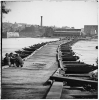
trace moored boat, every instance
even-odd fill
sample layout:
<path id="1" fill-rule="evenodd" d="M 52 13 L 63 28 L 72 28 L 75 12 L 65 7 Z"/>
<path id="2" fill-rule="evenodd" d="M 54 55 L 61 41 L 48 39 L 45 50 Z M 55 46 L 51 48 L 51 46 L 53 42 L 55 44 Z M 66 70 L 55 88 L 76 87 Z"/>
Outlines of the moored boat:
<path id="1" fill-rule="evenodd" d="M 66 64 L 84 64 L 84 62 L 76 61 L 64 61 L 61 63 Z"/>
<path id="2" fill-rule="evenodd" d="M 62 55 L 69 54 L 74 55 L 76 53 L 72 52 L 62 52 Z"/>
<path id="3" fill-rule="evenodd" d="M 20 54 L 20 56 L 22 59 L 30 55 L 28 54 Z"/>
<path id="4" fill-rule="evenodd" d="M 35 51 L 37 49 L 35 48 L 23 48 L 23 50 L 30 51 Z"/>
<path id="5" fill-rule="evenodd" d="M 79 59 L 79 57 L 75 56 L 73 57 L 63 57 L 61 58 L 63 62 L 64 61 L 75 61 Z"/>
<path id="6" fill-rule="evenodd" d="M 19 50 L 14 52 L 18 53 L 22 53 L 24 51 L 21 50 Z"/>
<path id="7" fill-rule="evenodd" d="M 61 52 L 72 52 L 72 50 L 68 49 L 61 49 Z"/>

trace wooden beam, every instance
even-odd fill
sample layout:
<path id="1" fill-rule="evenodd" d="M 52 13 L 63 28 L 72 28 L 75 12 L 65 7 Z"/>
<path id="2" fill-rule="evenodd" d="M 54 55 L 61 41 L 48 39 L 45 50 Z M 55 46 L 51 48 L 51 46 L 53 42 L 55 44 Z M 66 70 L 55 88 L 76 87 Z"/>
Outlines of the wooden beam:
<path id="1" fill-rule="evenodd" d="M 54 82 L 46 97 L 46 99 L 60 99 L 62 91 L 63 86 L 63 82 Z"/>
<path id="2" fill-rule="evenodd" d="M 64 86 L 64 89 L 75 90 L 84 90 L 84 87 L 76 87 Z"/>
<path id="3" fill-rule="evenodd" d="M 67 89 L 62 90 L 65 92 L 63 93 L 70 96 L 73 96 L 77 98 L 83 98 L 81 97 L 88 98 L 97 98 L 98 94 L 98 92 L 93 92 L 85 91 L 81 91 L 77 89 L 78 90 L 73 89 L 75 90 L 71 89 L 73 90 Z M 65 90 L 66 91 L 64 91 L 64 90 Z"/>
<path id="4" fill-rule="evenodd" d="M 80 92 L 82 93 L 78 94 L 70 94 L 70 96 L 78 97 L 82 98 L 80 97 L 84 97 L 88 98 L 86 97 L 93 98 L 91 97 L 96 98 L 98 97 L 98 96 L 97 92 L 96 94 L 94 94 L 90 92 L 89 94 L 85 93 Z"/>
<path id="5" fill-rule="evenodd" d="M 67 76 L 71 76 L 82 77 L 90 77 L 89 74 L 64 74 Z"/>
<path id="6" fill-rule="evenodd" d="M 83 84 L 85 83 L 90 84 L 97 86 L 98 84 L 98 82 L 93 80 L 87 80 L 79 78 L 68 77 L 58 76 L 51 76 L 50 79 L 53 80 L 64 82 L 63 81 L 71 82 L 74 83 L 72 82 Z"/>

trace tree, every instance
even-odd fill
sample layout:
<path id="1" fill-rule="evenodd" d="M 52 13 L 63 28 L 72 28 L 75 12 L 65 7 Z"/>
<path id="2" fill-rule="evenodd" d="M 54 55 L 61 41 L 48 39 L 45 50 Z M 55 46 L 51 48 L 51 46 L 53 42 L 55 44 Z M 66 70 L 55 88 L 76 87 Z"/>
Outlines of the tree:
<path id="1" fill-rule="evenodd" d="M 1 6 L 3 15 L 4 14 L 6 14 L 10 11 L 12 10 L 8 9 L 5 7 L 6 3 L 5 1 L 1 1 Z"/>

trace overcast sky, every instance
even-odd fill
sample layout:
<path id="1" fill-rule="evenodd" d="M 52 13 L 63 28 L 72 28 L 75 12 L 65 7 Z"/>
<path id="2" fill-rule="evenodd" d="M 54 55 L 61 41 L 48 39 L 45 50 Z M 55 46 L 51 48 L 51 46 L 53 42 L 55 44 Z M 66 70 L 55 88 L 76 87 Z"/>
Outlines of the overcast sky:
<path id="1" fill-rule="evenodd" d="M 66 26 L 78 28 L 83 28 L 85 24 L 86 25 L 97 25 L 98 23 L 98 3 L 95 1 L 86 1 L 88 2 L 82 1 L 67 1 L 57 2 L 53 0 L 54 1 L 44 0 L 38 0 L 40 1 L 23 2 L 7 2 L 6 7 L 11 9 L 11 13 L 10 11 L 7 15 L 4 15 L 3 21 L 6 22 L 4 21 L 15 23 L 13 22 L 24 23 L 31 24 L 36 25 L 34 24 L 40 25 L 40 16 L 43 16 L 43 25 L 46 26 L 54 26 L 54 25 L 59 27 Z"/>

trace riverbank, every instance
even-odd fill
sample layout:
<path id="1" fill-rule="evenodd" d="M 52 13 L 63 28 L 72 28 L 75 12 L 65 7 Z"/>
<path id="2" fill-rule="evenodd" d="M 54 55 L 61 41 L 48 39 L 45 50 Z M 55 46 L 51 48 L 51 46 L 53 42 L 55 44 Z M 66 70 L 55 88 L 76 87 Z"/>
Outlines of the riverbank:
<path id="1" fill-rule="evenodd" d="M 2 70 L 2 99 L 39 99 L 43 98 L 46 93 L 47 92 L 50 85 L 44 85 L 44 84 L 49 78 L 56 70 L 58 67 L 56 59 L 57 48 L 59 44 L 60 44 L 65 41 L 58 41 L 56 42 L 50 43 L 43 47 L 39 50 L 33 55 L 27 59 L 26 59 L 24 63 L 24 67 L 22 68 L 11 67 L 3 69 Z"/>

